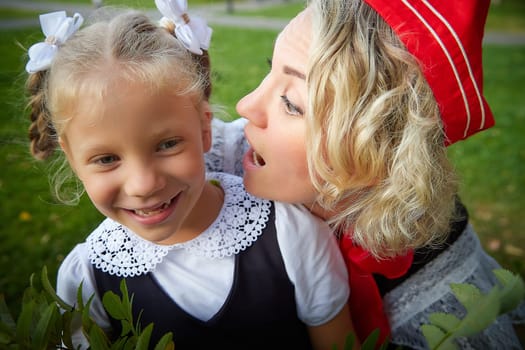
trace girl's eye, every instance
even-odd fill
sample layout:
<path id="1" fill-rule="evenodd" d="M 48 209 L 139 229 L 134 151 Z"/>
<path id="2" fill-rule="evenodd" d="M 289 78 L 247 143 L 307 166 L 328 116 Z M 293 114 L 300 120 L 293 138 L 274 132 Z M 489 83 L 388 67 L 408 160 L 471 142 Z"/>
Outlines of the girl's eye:
<path id="1" fill-rule="evenodd" d="M 291 115 L 296 116 L 303 116 L 304 114 L 303 110 L 299 107 L 298 107 L 291 102 L 286 95 L 281 95 L 283 96 L 280 96 L 284 104 L 286 112 Z"/>
<path id="2" fill-rule="evenodd" d="M 174 139 L 173 139 L 161 143 L 158 148 L 162 151 L 163 150 L 167 150 L 176 147 L 179 143 L 181 141 Z"/>
<path id="3" fill-rule="evenodd" d="M 113 155 L 107 155 L 105 156 L 99 157 L 94 160 L 94 163 L 105 166 L 110 165 L 117 161 L 118 161 L 118 157 L 117 157 Z"/>

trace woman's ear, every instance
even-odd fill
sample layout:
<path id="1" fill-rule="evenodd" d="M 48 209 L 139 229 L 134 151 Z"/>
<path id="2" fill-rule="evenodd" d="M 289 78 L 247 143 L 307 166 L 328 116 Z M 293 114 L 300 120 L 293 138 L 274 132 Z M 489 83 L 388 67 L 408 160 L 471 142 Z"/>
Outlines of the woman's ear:
<path id="1" fill-rule="evenodd" d="M 209 103 L 205 100 L 202 104 L 201 128 L 202 136 L 203 151 L 207 153 L 210 149 L 212 144 L 212 129 L 211 124 L 213 116 Z"/>

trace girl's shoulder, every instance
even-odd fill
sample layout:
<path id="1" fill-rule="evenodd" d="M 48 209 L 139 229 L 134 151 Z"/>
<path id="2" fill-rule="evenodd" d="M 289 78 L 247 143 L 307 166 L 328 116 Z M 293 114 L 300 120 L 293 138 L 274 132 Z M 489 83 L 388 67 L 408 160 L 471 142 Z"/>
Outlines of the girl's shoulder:
<path id="1" fill-rule="evenodd" d="M 348 281 L 348 273 L 335 236 L 327 223 L 309 212 L 304 206 L 275 202 L 275 223 L 278 241 L 287 274 L 295 288 L 298 317 L 309 326 L 317 326 L 325 323 L 332 319 L 346 303 L 350 293 Z"/>
<path id="2" fill-rule="evenodd" d="M 294 245 L 306 250 L 317 251 L 322 246 L 330 245 L 331 246 L 337 246 L 336 238 L 331 228 L 327 222 L 311 213 L 307 208 L 299 204 L 292 204 L 280 202 L 275 202 L 275 216 L 276 228 L 283 240 L 288 240 L 295 241 Z"/>
<path id="3" fill-rule="evenodd" d="M 82 275 L 81 271 L 85 271 L 91 269 L 88 254 L 87 243 L 83 242 L 76 245 L 66 256 L 60 265 L 59 270 L 59 274 L 67 275 L 71 274 L 76 275 Z"/>

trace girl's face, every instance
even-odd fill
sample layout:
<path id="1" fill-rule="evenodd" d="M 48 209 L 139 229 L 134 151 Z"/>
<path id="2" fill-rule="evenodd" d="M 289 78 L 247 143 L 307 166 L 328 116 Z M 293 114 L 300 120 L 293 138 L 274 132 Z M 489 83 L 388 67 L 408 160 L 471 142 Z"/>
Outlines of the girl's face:
<path id="1" fill-rule="evenodd" d="M 307 92 L 306 85 L 306 66 L 310 43 L 311 21 L 310 10 L 306 9 L 290 22 L 277 38 L 272 59 L 270 72 L 256 89 L 239 101 L 237 105 L 237 113 L 249 121 L 245 128 L 245 136 L 251 147 L 243 159 L 245 188 L 252 194 L 265 198 L 287 202 L 304 204 L 308 207 L 315 203 L 316 193 L 311 183 L 308 170 L 305 145 L 305 123 L 304 118 Z"/>
<path id="2" fill-rule="evenodd" d="M 83 184 L 92 202 L 101 213 L 124 225 L 145 239 L 160 244 L 173 244 L 191 239 L 210 224 L 214 217 L 203 219 L 200 214 L 209 212 L 203 190 L 205 186 L 205 171 L 203 155 L 210 147 L 210 114 L 207 102 L 196 105 L 190 96 L 178 96 L 168 91 L 160 91 L 152 95 L 147 93 L 147 85 L 120 82 L 116 93 L 105 101 L 100 113 L 82 113 L 89 110 L 88 102 L 84 103 L 88 108 L 78 109 L 67 123 L 59 141 L 73 169 Z"/>

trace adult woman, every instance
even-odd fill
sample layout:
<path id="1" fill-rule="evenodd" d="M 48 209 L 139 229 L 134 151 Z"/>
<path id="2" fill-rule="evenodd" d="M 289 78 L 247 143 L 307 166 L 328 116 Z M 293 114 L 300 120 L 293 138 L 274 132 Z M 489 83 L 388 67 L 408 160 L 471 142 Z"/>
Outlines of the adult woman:
<path id="1" fill-rule="evenodd" d="M 493 125 L 492 113 L 482 95 L 481 42 L 489 1 L 467 0 L 459 4 L 442 1 L 374 0 L 315 0 L 280 33 L 275 45 L 271 71 L 256 89 L 237 104 L 238 113 L 249 120 L 243 130 L 250 145 L 243 160 L 244 182 L 248 191 L 262 197 L 302 203 L 319 216 L 329 220 L 342 235 L 341 244 L 350 272 L 352 292 L 350 304 L 356 330 L 361 339 L 375 328 L 381 328 L 383 337 L 391 330 L 392 343 L 414 348 L 427 348 L 419 328 L 431 312 L 438 311 L 452 312 L 461 317 L 465 313 L 448 288 L 449 283 L 470 282 L 487 291 L 495 283 L 491 270 L 500 266 L 483 252 L 475 233 L 468 224 L 466 211 L 458 200 L 455 176 L 446 155 L 446 146 Z M 241 129 L 242 121 L 229 126 L 216 122 L 217 145 L 209 156 L 209 165 L 236 172 L 235 160 L 242 140 L 232 135 L 232 131 Z M 520 348 L 508 315 L 500 318 L 482 334 L 460 341 L 460 346 L 478 348 Z"/>

